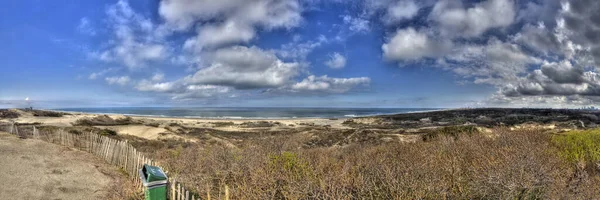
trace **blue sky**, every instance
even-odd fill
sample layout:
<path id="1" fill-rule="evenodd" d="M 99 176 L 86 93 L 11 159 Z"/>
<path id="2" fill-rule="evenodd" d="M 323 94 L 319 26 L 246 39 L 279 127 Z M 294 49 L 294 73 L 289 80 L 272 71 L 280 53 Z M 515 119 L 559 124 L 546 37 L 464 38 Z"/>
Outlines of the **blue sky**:
<path id="1" fill-rule="evenodd" d="M 600 57 L 600 17 L 595 13 L 600 7 L 596 1 L 523 1 L 501 0 L 468 1 L 358 0 L 341 1 L 309 0 L 196 0 L 42 1 L 23 0 L 0 2 L 0 58 L 3 62 L 0 71 L 0 107 L 17 107 L 27 105 L 43 107 L 138 106 L 291 106 L 330 107 L 474 107 L 490 106 L 513 107 L 575 107 L 595 104 L 600 94 L 600 78 L 596 73 Z"/>

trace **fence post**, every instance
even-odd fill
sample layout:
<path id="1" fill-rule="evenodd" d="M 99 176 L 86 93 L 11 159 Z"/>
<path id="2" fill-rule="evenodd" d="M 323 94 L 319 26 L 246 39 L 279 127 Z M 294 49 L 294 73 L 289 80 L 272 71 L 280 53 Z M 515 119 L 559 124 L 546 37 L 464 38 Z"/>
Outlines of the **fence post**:
<path id="1" fill-rule="evenodd" d="M 228 185 L 225 185 L 225 200 L 229 200 L 229 189 Z"/>
<path id="2" fill-rule="evenodd" d="M 170 200 L 175 200 L 175 183 L 174 179 L 170 179 L 169 183 L 170 185 L 170 196 L 171 196 Z"/>

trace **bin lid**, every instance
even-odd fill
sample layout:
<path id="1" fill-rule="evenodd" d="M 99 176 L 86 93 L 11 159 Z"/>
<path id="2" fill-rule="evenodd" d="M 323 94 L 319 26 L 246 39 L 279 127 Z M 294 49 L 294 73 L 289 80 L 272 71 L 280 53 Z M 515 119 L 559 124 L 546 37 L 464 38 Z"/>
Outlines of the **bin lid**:
<path id="1" fill-rule="evenodd" d="M 158 181 L 167 180 L 167 176 L 166 175 L 161 168 L 158 167 L 145 164 L 144 165 L 144 169 L 146 176 L 146 181 L 149 182 Z"/>

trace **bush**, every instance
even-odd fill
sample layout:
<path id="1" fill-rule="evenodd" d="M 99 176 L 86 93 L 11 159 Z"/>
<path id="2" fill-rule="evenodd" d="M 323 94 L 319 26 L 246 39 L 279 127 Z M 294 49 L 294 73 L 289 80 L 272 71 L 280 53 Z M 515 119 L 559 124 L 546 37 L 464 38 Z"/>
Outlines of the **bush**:
<path id="1" fill-rule="evenodd" d="M 452 138 L 457 139 L 461 136 L 464 135 L 471 136 L 474 134 L 479 133 L 477 127 L 473 126 L 448 126 L 446 127 L 438 128 L 434 129 L 430 129 L 421 137 L 423 137 L 423 141 L 431 141 L 441 136 L 448 136 Z"/>
<path id="2" fill-rule="evenodd" d="M 136 124 L 139 122 L 135 122 L 132 118 L 128 116 L 124 118 L 114 119 L 106 115 L 102 115 L 92 118 L 84 118 L 76 120 L 73 124 L 73 125 L 78 126 L 110 126 L 123 125 Z"/>
<path id="3" fill-rule="evenodd" d="M 4 109 L 0 109 L 0 118 L 18 118 L 19 116 L 20 115 L 16 112 L 12 110 Z"/>
<path id="4" fill-rule="evenodd" d="M 98 134 L 106 136 L 116 136 L 117 134 L 117 132 L 113 130 L 109 129 L 102 129 Z"/>
<path id="5" fill-rule="evenodd" d="M 600 164 L 600 129 L 592 129 L 594 130 L 589 130 L 571 131 L 564 134 L 553 136 L 553 142 L 560 150 L 560 156 L 572 163 L 580 166 L 581 167 L 590 167 L 594 168 L 596 164 Z"/>
<path id="6" fill-rule="evenodd" d="M 158 123 L 148 123 L 144 125 L 154 127 L 158 127 L 161 125 Z"/>
<path id="7" fill-rule="evenodd" d="M 248 128 L 261 128 L 272 127 L 280 124 L 272 123 L 274 122 L 262 121 L 257 121 L 255 122 L 244 122 L 240 124 L 241 127 Z"/>
<path id="8" fill-rule="evenodd" d="M 214 127 L 220 127 L 233 126 L 234 124 L 234 122 L 212 122 L 210 123 L 214 125 Z"/>
<path id="9" fill-rule="evenodd" d="M 181 181 L 198 194 L 210 193 L 212 197 L 223 196 L 225 186 L 229 187 L 231 197 L 237 199 L 507 199 L 595 199 L 600 181 L 597 177 L 581 177 L 582 183 L 573 183 L 574 167 L 560 158 L 558 149 L 552 146 L 552 135 L 536 130 L 526 130 L 512 131 L 505 129 L 494 130 L 491 136 L 477 133 L 473 127 L 455 127 L 437 130 L 434 139 L 427 142 L 370 144 L 356 142 L 337 147 L 302 148 L 303 144 L 312 137 L 284 135 L 266 135 L 235 147 L 220 144 L 179 146 L 171 148 L 152 149 L 154 158 L 164 164 L 171 176 Z M 350 135 L 364 135 L 364 132 L 349 132 Z"/>
<path id="10" fill-rule="evenodd" d="M 77 135 L 81 134 L 81 131 L 80 131 L 76 129 L 72 129 L 68 131 L 69 133 Z"/>
<path id="11" fill-rule="evenodd" d="M 67 113 L 65 113 L 52 111 L 38 110 L 31 110 L 34 116 L 39 117 L 61 117 Z"/>

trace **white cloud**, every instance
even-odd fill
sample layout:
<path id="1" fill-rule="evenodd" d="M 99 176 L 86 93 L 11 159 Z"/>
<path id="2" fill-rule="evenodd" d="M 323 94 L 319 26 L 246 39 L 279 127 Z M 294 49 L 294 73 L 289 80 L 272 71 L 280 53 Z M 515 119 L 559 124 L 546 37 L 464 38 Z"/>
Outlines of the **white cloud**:
<path id="1" fill-rule="evenodd" d="M 329 56 L 329 60 L 325 62 L 325 65 L 329 66 L 331 68 L 336 69 L 340 69 L 345 67 L 346 63 L 346 59 L 344 56 L 337 52 L 336 52 Z"/>
<path id="2" fill-rule="evenodd" d="M 344 15 L 343 18 L 344 23 L 349 26 L 350 27 L 348 27 L 350 31 L 358 33 L 365 33 L 369 31 L 370 29 L 369 25 L 369 21 L 366 19 L 365 19 L 358 17 L 353 17 L 349 15 Z"/>
<path id="3" fill-rule="evenodd" d="M 383 18 L 385 23 L 388 24 L 393 24 L 400 21 L 405 20 L 411 19 L 417 15 L 419 10 L 421 9 L 419 5 L 417 5 L 414 1 L 410 0 L 401 0 L 391 5 L 387 8 L 387 12 L 384 18 Z"/>
<path id="4" fill-rule="evenodd" d="M 486 45 L 459 45 L 453 49 L 452 53 L 449 54 L 444 58 L 451 63 L 450 68 L 456 73 L 465 77 L 475 77 L 475 83 L 484 83 L 499 86 L 517 80 L 521 74 L 526 73 L 530 65 L 539 64 L 542 62 L 540 59 L 529 55 L 521 49 L 518 45 L 510 43 L 503 42 L 495 38 L 491 38 Z"/>
<path id="5" fill-rule="evenodd" d="M 265 51 L 257 47 L 234 46 L 217 50 L 213 55 L 209 66 L 201 69 L 192 76 L 186 78 L 186 81 L 195 84 L 202 84 L 228 86 L 238 89 L 269 88 L 281 86 L 289 82 L 291 78 L 297 75 L 300 69 L 300 64 L 293 62 L 283 62 L 276 57 L 274 52 L 269 51 Z"/>
<path id="6" fill-rule="evenodd" d="M 506 27 L 510 25 L 515 21 L 516 13 L 514 2 L 511 0 L 487 0 L 476 4 L 472 7 L 466 8 L 462 5 L 462 1 L 448 0 L 442 0 L 436 3 L 429 17 L 433 21 L 439 25 L 443 34 L 453 37 L 475 37 L 480 35 L 491 28 L 497 28 Z"/>
<path id="7" fill-rule="evenodd" d="M 198 37 L 194 38 L 198 44 L 195 46 L 204 47 L 202 46 L 211 47 L 217 47 L 220 45 L 234 44 L 239 42 L 246 43 L 255 37 L 255 32 L 254 28 L 248 25 L 233 21 L 228 21 L 224 23 L 216 25 L 206 25 L 199 29 Z"/>
<path id="8" fill-rule="evenodd" d="M 108 73 L 114 70 L 114 68 L 108 68 L 106 69 L 105 69 L 101 71 L 92 73 L 89 75 L 88 79 L 93 80 L 95 80 L 100 77 L 103 76 Z"/>
<path id="9" fill-rule="evenodd" d="M 96 31 L 94 27 L 93 28 L 88 18 L 86 17 L 82 17 L 84 18 L 81 18 L 78 27 L 77 25 L 77 29 L 80 33 L 87 34 L 92 36 L 96 35 Z"/>
<path id="10" fill-rule="evenodd" d="M 156 82 L 161 81 L 163 80 L 164 76 L 164 74 L 162 73 L 156 73 L 152 76 L 151 80 Z"/>
<path id="11" fill-rule="evenodd" d="M 106 62 L 119 62 L 131 69 L 142 67 L 148 62 L 153 61 L 159 61 L 164 59 L 169 55 L 169 50 L 162 40 L 157 34 L 161 34 L 159 28 L 154 25 L 151 20 L 133 11 L 126 1 L 120 0 L 116 4 L 109 7 L 106 12 L 108 16 L 108 21 L 111 25 L 114 35 L 114 40 L 110 42 L 108 48 L 99 52 L 92 53 L 92 56 Z"/>
<path id="12" fill-rule="evenodd" d="M 266 30 L 281 28 L 290 28 L 298 26 L 302 20 L 301 14 L 302 9 L 299 2 L 295 0 L 260 0 L 256 1 L 236 0 L 211 1 L 207 0 L 192 1 L 190 0 L 171 0 L 169 1 L 161 1 L 159 12 L 169 25 L 179 30 L 187 30 L 195 24 L 205 23 L 197 29 L 198 35 L 188 41 L 186 46 L 190 49 L 199 50 L 206 48 L 217 47 L 228 44 L 233 44 L 246 43 L 255 37 L 257 26 Z"/>
<path id="13" fill-rule="evenodd" d="M 105 78 L 105 81 L 110 85 L 117 84 L 123 86 L 127 85 L 130 81 L 130 77 L 128 76 L 121 76 L 119 77 L 109 77 Z"/>
<path id="14" fill-rule="evenodd" d="M 309 53 L 310 53 L 316 48 L 328 43 L 329 41 L 324 35 L 320 35 L 316 40 L 312 40 L 303 42 L 302 43 L 298 37 L 294 37 L 293 41 L 289 43 L 282 45 L 280 49 L 276 51 L 279 56 L 283 58 L 289 58 L 305 60 Z"/>
<path id="15" fill-rule="evenodd" d="M 97 79 L 100 75 L 99 73 L 94 73 L 90 74 L 88 78 L 91 80 L 93 80 Z"/>
<path id="16" fill-rule="evenodd" d="M 209 85 L 186 84 L 183 80 L 179 80 L 171 82 L 156 82 L 145 80 L 139 81 L 135 87 L 139 91 L 145 92 L 149 92 L 161 94 L 165 94 L 169 95 L 171 99 L 176 100 L 187 100 L 203 98 L 217 97 L 225 95 L 232 91 L 230 87 L 223 86 Z"/>
<path id="17" fill-rule="evenodd" d="M 293 92 L 314 92 L 337 93 L 342 93 L 347 92 L 354 88 L 358 86 L 364 85 L 368 85 L 370 82 L 370 78 L 366 77 L 352 78 L 331 78 L 326 76 L 322 76 L 318 77 L 311 75 L 305 79 L 300 82 L 293 84 L 288 88 Z"/>
<path id="18" fill-rule="evenodd" d="M 399 29 L 390 41 L 382 45 L 382 49 L 384 54 L 384 57 L 390 60 L 418 60 L 424 58 L 434 58 L 442 55 L 448 51 L 452 45 L 448 42 L 440 41 L 433 38 L 423 31 L 416 31 L 414 28 L 410 27 L 405 29 Z"/>
<path id="19" fill-rule="evenodd" d="M 156 83 L 151 81 L 145 80 L 141 80 L 143 81 L 138 82 L 134 89 L 136 89 L 140 91 L 151 92 L 172 92 L 176 90 L 180 87 L 180 83 L 178 82 L 170 82 Z"/>
<path id="20" fill-rule="evenodd" d="M 186 87 L 186 91 L 182 93 L 174 95 L 171 99 L 180 100 L 185 100 L 211 97 L 222 96 L 231 92 L 231 88 L 223 86 L 207 85 L 190 85 Z"/>

